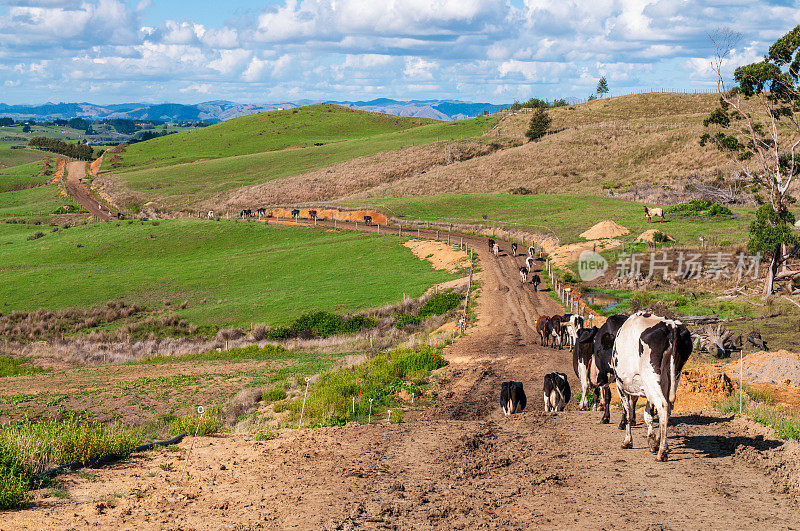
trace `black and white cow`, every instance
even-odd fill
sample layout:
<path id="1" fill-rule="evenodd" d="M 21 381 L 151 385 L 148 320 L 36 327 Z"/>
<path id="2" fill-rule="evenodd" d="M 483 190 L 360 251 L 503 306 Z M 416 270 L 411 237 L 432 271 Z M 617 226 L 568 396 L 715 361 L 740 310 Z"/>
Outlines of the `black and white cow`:
<path id="1" fill-rule="evenodd" d="M 545 412 L 556 411 L 563 411 L 571 397 L 571 390 L 566 375 L 562 373 L 554 372 L 544 375 L 544 381 L 543 388 L 544 408 Z"/>
<path id="2" fill-rule="evenodd" d="M 298 209 L 293 209 L 291 212 L 291 216 L 294 218 L 299 218 L 300 214 L 300 210 Z"/>
<path id="3" fill-rule="evenodd" d="M 534 274 L 533 274 L 530 281 L 534 288 L 534 291 L 538 291 L 538 286 L 540 285 L 541 281 L 540 277 L 538 275 Z"/>
<path id="4" fill-rule="evenodd" d="M 250 209 L 243 209 L 240 214 L 240 217 L 243 218 L 248 218 L 252 216 L 252 210 Z"/>
<path id="5" fill-rule="evenodd" d="M 257 214 L 258 218 L 266 217 L 266 208 L 262 207 L 261 207 L 257 209 Z"/>
<path id="6" fill-rule="evenodd" d="M 517 245 L 516 243 L 512 243 L 511 248 L 512 256 L 516 256 L 517 254 Z"/>
<path id="7" fill-rule="evenodd" d="M 588 410 L 588 390 L 591 385 L 595 396 L 594 406 L 596 409 L 602 398 L 603 415 L 601 423 L 610 423 L 610 411 L 611 393 L 609 384 L 615 380 L 614 372 L 611 364 L 612 352 L 616 335 L 628 316 L 618 314 L 609 317 L 602 327 L 581 328 L 578 332 L 576 342 L 573 348 L 573 367 L 581 387 L 581 399 L 578 406 L 580 410 Z M 619 425 L 620 429 L 624 429 L 627 422 L 626 415 L 623 411 L 623 418 Z"/>
<path id="8" fill-rule="evenodd" d="M 491 252 L 492 251 L 494 250 L 495 243 L 496 243 L 494 239 L 489 239 L 488 241 L 488 245 Z"/>
<path id="9" fill-rule="evenodd" d="M 535 248 L 532 244 L 528 249 L 528 256 L 529 258 L 533 258 L 535 252 Z"/>
<path id="10" fill-rule="evenodd" d="M 657 460 L 666 461 L 668 457 L 667 432 L 668 422 L 674 404 L 681 371 L 693 349 L 691 334 L 686 326 L 679 321 L 657 316 L 644 312 L 638 312 L 629 318 L 618 331 L 613 348 L 612 363 L 617 379 L 617 388 L 625 411 L 629 416 L 634 407 L 632 397 L 645 397 L 658 415 L 659 426 L 658 435 L 653 429 L 653 416 L 649 407 L 645 409 L 643 416 L 648 429 L 648 440 L 651 451 L 657 454 Z M 626 423 L 626 437 L 621 448 L 632 448 L 631 424 Z"/>
<path id="11" fill-rule="evenodd" d="M 548 335 L 551 339 L 553 347 L 557 341 L 558 349 L 561 350 L 563 346 L 563 316 L 560 315 L 556 315 L 551 317 L 548 323 L 547 330 Z"/>
<path id="12" fill-rule="evenodd" d="M 527 401 L 522 382 L 508 381 L 501 384 L 501 398 L 500 398 L 502 410 L 506 416 L 523 411 L 525 409 Z"/>
<path id="13" fill-rule="evenodd" d="M 567 342 L 568 348 L 574 348 L 576 343 L 579 330 L 584 327 L 584 318 L 578 315 L 571 315 L 568 321 L 565 321 L 563 325 Z"/>
<path id="14" fill-rule="evenodd" d="M 519 269 L 521 280 L 523 284 L 527 282 L 528 278 L 528 275 L 529 271 L 527 267 L 523 266 L 519 268 Z"/>
<path id="15" fill-rule="evenodd" d="M 533 272 L 534 268 L 535 260 L 533 257 L 529 256 L 526 259 L 526 267 L 528 267 L 529 271 Z"/>

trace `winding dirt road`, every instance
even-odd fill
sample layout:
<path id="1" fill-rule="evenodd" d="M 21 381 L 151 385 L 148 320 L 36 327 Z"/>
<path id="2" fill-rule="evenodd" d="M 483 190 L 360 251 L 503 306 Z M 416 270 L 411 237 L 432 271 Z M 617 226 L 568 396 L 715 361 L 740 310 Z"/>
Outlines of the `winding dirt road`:
<path id="1" fill-rule="evenodd" d="M 83 476 L 68 476 L 70 500 L 46 500 L 31 508 L 2 516 L 9 527 L 76 527 L 246 529 L 321 529 L 390 528 L 408 529 L 549 528 L 722 529 L 779 529 L 800 527 L 800 514 L 791 497 L 744 457 L 749 453 L 767 451 L 781 443 L 751 433 L 736 421 L 707 414 L 679 414 L 670 430 L 671 461 L 660 464 L 648 450 L 641 425 L 634 430 L 634 450 L 621 450 L 623 435 L 616 427 L 620 413 L 612 414 L 612 425 L 600 425 L 600 412 L 569 411 L 558 414 L 544 414 L 540 389 L 543 375 L 554 370 L 566 373 L 576 388 L 569 352 L 540 347 L 532 324 L 539 315 L 561 312 L 549 293 L 536 293 L 519 282 L 518 268 L 524 257 L 490 256 L 483 240 L 471 239 L 481 258 L 482 291 L 477 309 L 478 323 L 467 336 L 445 350 L 449 365 L 438 372 L 440 405 L 422 412 L 415 421 L 398 425 L 377 424 L 285 432 L 276 440 L 260 442 L 245 434 L 184 440 L 181 447 L 192 450 L 187 465 L 186 452 L 152 451 Z M 529 407 L 521 414 L 506 419 L 499 410 L 499 383 L 510 378 L 525 382 Z"/>
<path id="2" fill-rule="evenodd" d="M 84 161 L 69 161 L 67 164 L 67 177 L 65 181 L 65 186 L 67 193 L 93 216 L 99 220 L 104 221 L 112 219 L 110 212 L 99 203 L 84 181 L 87 173 L 86 168 L 88 163 Z"/>

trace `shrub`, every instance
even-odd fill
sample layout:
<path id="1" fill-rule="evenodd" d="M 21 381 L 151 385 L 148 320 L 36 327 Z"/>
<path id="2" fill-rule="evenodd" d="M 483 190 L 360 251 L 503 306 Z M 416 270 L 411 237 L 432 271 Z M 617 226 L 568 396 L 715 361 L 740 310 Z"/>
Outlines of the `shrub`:
<path id="1" fill-rule="evenodd" d="M 290 325 L 289 330 L 295 334 L 309 334 L 320 337 L 325 338 L 335 335 L 355 333 L 376 326 L 376 321 L 371 318 L 359 315 L 346 318 L 330 312 L 318 311 L 317 312 L 307 313 L 300 316 Z"/>
<path id="2" fill-rule="evenodd" d="M 425 303 L 419 310 L 418 315 L 421 319 L 432 315 L 441 315 L 455 309 L 464 300 L 465 295 L 460 293 L 450 292 L 436 295 Z"/>
<path id="3" fill-rule="evenodd" d="M 30 358 L 15 358 L 8 356 L 0 355 L 0 377 L 14 376 L 35 374 L 43 372 L 48 372 L 50 369 L 34 366 L 30 364 Z"/>
<path id="4" fill-rule="evenodd" d="M 509 192 L 510 194 L 517 195 L 529 195 L 533 193 L 529 188 L 523 187 L 515 187 L 517 188 L 512 188 Z"/>
<path id="5" fill-rule="evenodd" d="M 255 436 L 255 440 L 260 441 L 266 441 L 274 439 L 279 435 L 268 428 L 264 428 L 257 432 Z"/>
<path id="6" fill-rule="evenodd" d="M 224 425 L 223 409 L 217 406 L 206 411 L 204 415 L 196 413 L 181 417 L 179 417 L 172 421 L 169 428 L 170 434 L 175 435 L 185 432 L 191 436 L 202 436 L 212 434 L 218 432 Z"/>
<path id="7" fill-rule="evenodd" d="M 45 235 L 43 232 L 39 231 L 37 231 L 37 232 L 29 236 L 28 236 L 27 240 L 30 241 L 38 239 L 44 237 Z"/>
<path id="8" fill-rule="evenodd" d="M 732 216 L 732 212 L 729 208 L 707 200 L 692 200 L 685 203 L 674 205 L 666 209 L 666 213 L 672 213 L 687 216 L 698 216 L 704 213 L 709 216 L 715 217 Z"/>
<path id="9" fill-rule="evenodd" d="M 285 399 L 287 395 L 285 389 L 280 386 L 275 386 L 269 390 L 264 393 L 262 397 L 264 401 L 273 402 L 280 401 Z"/>
<path id="10" fill-rule="evenodd" d="M 415 315 L 411 314 L 405 314 L 397 317 L 394 324 L 395 328 L 402 329 L 408 327 L 412 327 L 416 326 L 420 324 L 422 320 L 421 318 Z"/>

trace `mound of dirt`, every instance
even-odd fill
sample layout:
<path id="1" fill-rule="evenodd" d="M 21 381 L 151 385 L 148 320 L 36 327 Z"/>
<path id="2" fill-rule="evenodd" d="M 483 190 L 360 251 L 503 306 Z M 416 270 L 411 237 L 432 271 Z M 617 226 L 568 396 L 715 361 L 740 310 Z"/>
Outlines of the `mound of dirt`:
<path id="1" fill-rule="evenodd" d="M 599 251 L 618 246 L 623 243 L 616 239 L 598 239 L 586 242 L 560 246 L 550 253 L 550 257 L 554 265 L 561 267 L 571 264 L 579 259 L 580 255 L 583 251 L 590 250 Z"/>
<path id="2" fill-rule="evenodd" d="M 464 252 L 442 242 L 425 240 L 412 239 L 402 245 L 411 249 L 415 256 L 422 260 L 428 260 L 435 269 L 455 272 L 469 264 L 469 260 L 467 256 Z"/>
<path id="3" fill-rule="evenodd" d="M 743 358 L 743 376 L 745 380 L 755 383 L 765 383 L 789 385 L 800 388 L 800 353 L 794 353 L 783 350 L 775 352 L 760 352 L 749 354 Z"/>
<path id="4" fill-rule="evenodd" d="M 613 238 L 624 235 L 629 234 L 630 230 L 612 220 L 605 220 L 598 223 L 580 235 L 580 237 L 590 240 Z"/>
<path id="5" fill-rule="evenodd" d="M 644 232 L 637 237 L 636 241 L 655 243 L 655 234 L 659 232 L 665 236 L 670 241 L 675 241 L 674 238 L 667 235 L 662 232 L 655 229 L 651 229 Z"/>

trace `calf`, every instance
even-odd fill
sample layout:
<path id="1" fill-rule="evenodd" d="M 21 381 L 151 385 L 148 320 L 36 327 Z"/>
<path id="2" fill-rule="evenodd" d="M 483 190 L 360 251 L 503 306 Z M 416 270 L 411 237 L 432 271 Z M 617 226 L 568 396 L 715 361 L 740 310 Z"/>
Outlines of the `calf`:
<path id="1" fill-rule="evenodd" d="M 516 256 L 517 254 L 517 245 L 516 243 L 512 243 L 511 248 L 512 256 Z"/>
<path id="2" fill-rule="evenodd" d="M 554 372 L 544 376 L 543 395 L 545 412 L 556 411 L 563 411 L 571 397 L 571 390 L 566 375 L 562 373 Z"/>
<path id="3" fill-rule="evenodd" d="M 214 218 L 214 212 L 213 210 L 209 210 L 207 214 L 207 218 L 210 219 Z"/>
<path id="4" fill-rule="evenodd" d="M 651 451 L 657 454 L 657 460 L 666 461 L 668 457 L 667 432 L 669 417 L 674 406 L 681 370 L 691 354 L 693 346 L 690 332 L 683 323 L 639 311 L 629 318 L 619 330 L 613 345 L 612 363 L 617 379 L 617 387 L 624 410 L 630 415 L 634 407 L 632 397 L 645 397 L 658 415 L 659 426 L 658 435 L 653 431 L 653 415 L 650 407 L 645 408 L 643 415 L 648 429 L 648 440 Z M 632 448 L 631 423 L 626 424 L 626 436 L 621 448 Z"/>
<path id="5" fill-rule="evenodd" d="M 543 315 L 537 319 L 536 326 L 536 330 L 540 337 L 540 342 L 542 346 L 548 346 L 549 342 L 548 325 L 550 317 Z"/>
<path id="6" fill-rule="evenodd" d="M 535 291 L 538 291 L 538 287 L 541 282 L 541 280 L 539 276 L 535 274 L 533 274 L 530 281 L 533 286 Z"/>
<path id="7" fill-rule="evenodd" d="M 521 382 L 509 381 L 501 383 L 501 408 L 506 416 L 523 411 L 526 406 L 526 396 Z"/>
<path id="8" fill-rule="evenodd" d="M 266 217 L 266 208 L 262 207 L 261 207 L 257 209 L 257 214 L 258 218 Z"/>
<path id="9" fill-rule="evenodd" d="M 611 393 L 609 384 L 615 380 L 614 373 L 611 363 L 612 351 L 616 334 L 627 319 L 626 315 L 612 315 L 601 328 L 593 327 L 579 329 L 573 351 L 573 367 L 581 386 L 581 399 L 579 403 L 579 410 L 588 410 L 588 389 L 591 384 L 595 395 L 595 409 L 602 398 L 603 412 L 601 423 L 610 423 L 610 409 Z M 623 418 L 619 425 L 620 429 L 624 429 L 627 422 L 627 416 L 623 411 Z M 631 417 L 635 423 L 635 414 Z"/>
<path id="10" fill-rule="evenodd" d="M 529 271 L 527 267 L 523 266 L 519 268 L 519 270 L 520 274 L 522 283 L 526 283 Z"/>
<path id="11" fill-rule="evenodd" d="M 494 239 L 489 239 L 488 241 L 488 245 L 490 250 L 493 251 L 495 244 L 496 243 Z"/>

